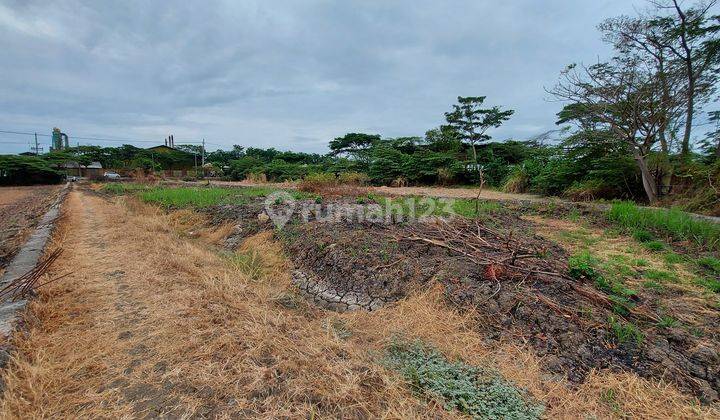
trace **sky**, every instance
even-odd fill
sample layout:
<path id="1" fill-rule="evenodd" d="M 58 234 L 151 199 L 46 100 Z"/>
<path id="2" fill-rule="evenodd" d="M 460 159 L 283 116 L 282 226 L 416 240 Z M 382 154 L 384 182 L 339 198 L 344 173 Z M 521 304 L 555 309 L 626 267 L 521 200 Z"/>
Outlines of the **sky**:
<path id="1" fill-rule="evenodd" d="M 440 124 L 458 96 L 487 96 L 486 103 L 516 110 L 511 120 L 490 133 L 495 140 L 524 139 L 555 128 L 555 115 L 563 105 L 552 100 L 543 89 L 552 87 L 562 69 L 570 63 L 592 63 L 610 56 L 609 48 L 602 43 L 596 25 L 605 18 L 642 11 L 648 4 L 643 0 L 390 1 L 248 1 L 161 2 L 157 1 L 68 1 L 0 0 L 0 130 L 45 134 L 38 139 L 47 152 L 51 130 L 56 126 L 69 135 L 72 144 L 120 145 L 124 142 L 146 147 L 162 143 L 167 134 L 174 134 L 176 144 L 206 140 L 210 150 L 234 145 L 325 153 L 329 141 L 348 132 L 365 132 L 390 137 L 421 135 Z M 0 154 L 28 151 L 31 136 L 0 133 Z M 120 139 L 116 142 L 79 139 L 73 137 Z"/>

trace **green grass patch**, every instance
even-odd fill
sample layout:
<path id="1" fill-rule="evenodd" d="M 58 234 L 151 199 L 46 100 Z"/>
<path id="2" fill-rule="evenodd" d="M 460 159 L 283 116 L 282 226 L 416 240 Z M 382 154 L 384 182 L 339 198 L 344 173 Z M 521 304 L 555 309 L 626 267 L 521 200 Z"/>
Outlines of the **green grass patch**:
<path id="1" fill-rule="evenodd" d="M 720 248 L 720 224 L 705 220 L 699 220 L 678 209 L 658 209 L 642 208 L 631 202 L 614 202 L 607 214 L 608 219 L 626 229 L 634 231 L 641 230 L 654 231 L 680 241 L 691 241 L 706 249 L 715 250 Z"/>
<path id="2" fill-rule="evenodd" d="M 646 230 L 642 229 L 635 229 L 633 232 L 633 238 L 639 242 L 643 243 L 646 242 L 650 241 L 654 239 L 654 237 L 651 233 Z"/>
<path id="3" fill-rule="evenodd" d="M 715 293 L 720 293 L 720 280 L 713 278 L 706 277 L 696 278 L 695 283 Z"/>
<path id="4" fill-rule="evenodd" d="M 666 245 L 662 242 L 657 240 L 651 240 L 653 241 L 649 241 L 642 243 L 643 247 L 650 251 L 655 252 L 660 252 L 666 249 Z"/>
<path id="5" fill-rule="evenodd" d="M 663 282 L 673 282 L 677 281 L 677 277 L 672 273 L 667 271 L 654 269 L 648 269 L 643 272 L 643 277 L 648 280 Z"/>
<path id="6" fill-rule="evenodd" d="M 232 188 L 210 187 L 191 187 L 171 188 L 160 187 L 147 190 L 138 191 L 139 198 L 146 202 L 155 203 L 165 207 L 180 208 L 194 207 L 199 208 L 223 204 L 243 204 L 254 198 L 264 197 L 272 193 L 280 190 L 270 187 L 254 187 Z M 310 196 L 305 193 L 297 191 L 284 191 L 295 199 L 303 199 Z M 279 202 L 276 204 L 283 204 Z"/>
<path id="7" fill-rule="evenodd" d="M 114 194 L 124 194 L 135 193 L 135 192 L 148 190 L 153 188 L 155 188 L 149 185 L 133 183 L 112 182 L 104 184 L 100 190 L 107 193 Z"/>
<path id="8" fill-rule="evenodd" d="M 385 197 L 372 194 L 368 194 L 367 201 L 364 196 L 356 200 L 359 204 L 364 204 L 368 202 L 375 202 L 381 205 L 383 214 L 390 212 L 393 216 L 408 217 L 449 216 L 454 215 L 470 218 L 503 211 L 503 207 L 500 203 L 493 201 L 485 201 L 481 200 L 477 205 L 476 210 L 476 200 L 460 199 L 446 199 L 431 197 L 420 197 L 416 196 L 408 197 Z"/>
<path id="9" fill-rule="evenodd" d="M 708 269 L 717 275 L 720 275 L 720 259 L 711 256 L 707 256 L 701 258 L 697 260 L 697 264 L 702 267 Z"/>
<path id="10" fill-rule="evenodd" d="M 665 316 L 661 316 L 660 321 L 657 322 L 657 326 L 661 328 L 670 328 L 678 326 L 680 324 L 679 321 L 674 318 L 673 317 L 664 315 Z"/>
<path id="11" fill-rule="evenodd" d="M 383 361 L 384 365 L 400 373 L 409 384 L 415 394 L 421 397 L 439 402 L 447 410 L 457 410 L 474 418 L 495 419 L 537 419 L 541 417 L 545 407 L 531 400 L 528 395 L 496 372 L 471 366 L 464 363 L 448 361 L 441 353 L 419 341 L 410 343 L 395 341 L 388 348 Z"/>
<path id="12" fill-rule="evenodd" d="M 649 280 L 642 283 L 642 286 L 647 289 L 651 289 L 659 292 L 664 290 L 665 286 L 660 283 L 659 283 L 655 281 Z"/>
<path id="13" fill-rule="evenodd" d="M 672 266 L 673 265 L 685 262 L 685 256 L 676 253 L 671 251 L 668 251 L 663 255 L 663 259 L 666 265 Z"/>
<path id="14" fill-rule="evenodd" d="M 259 253 L 255 251 L 248 251 L 246 252 L 238 252 L 228 255 L 228 258 L 231 264 L 239 269 L 243 273 L 254 280 L 259 280 L 264 273 L 263 262 Z"/>

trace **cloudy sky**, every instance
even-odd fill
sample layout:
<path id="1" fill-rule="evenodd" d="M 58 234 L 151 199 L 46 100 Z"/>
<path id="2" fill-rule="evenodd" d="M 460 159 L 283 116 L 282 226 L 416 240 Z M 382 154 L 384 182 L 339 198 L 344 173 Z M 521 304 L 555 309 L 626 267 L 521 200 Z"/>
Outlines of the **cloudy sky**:
<path id="1" fill-rule="evenodd" d="M 594 26 L 603 19 L 646 7 L 645 1 L 612 0 L 410 1 L 229 1 L 177 2 L 143 1 L 56 1 L 0 0 L 0 130 L 49 134 L 55 125 L 72 136 L 155 141 L 160 144 L 166 135 L 173 132 L 177 143 L 207 138 L 209 149 L 235 144 L 324 153 L 328 141 L 347 132 L 379 133 L 386 137 L 418 135 L 439 124 L 457 96 L 488 96 L 487 103 L 517 110 L 511 121 L 492 133 L 495 139 L 526 138 L 552 128 L 560 104 L 549 101 L 542 87 L 551 87 L 564 66 L 572 62 L 592 62 L 609 54 Z M 29 137 L 0 132 L 0 154 L 27 151 Z M 80 144 L 120 145 L 115 142 L 80 140 Z"/>

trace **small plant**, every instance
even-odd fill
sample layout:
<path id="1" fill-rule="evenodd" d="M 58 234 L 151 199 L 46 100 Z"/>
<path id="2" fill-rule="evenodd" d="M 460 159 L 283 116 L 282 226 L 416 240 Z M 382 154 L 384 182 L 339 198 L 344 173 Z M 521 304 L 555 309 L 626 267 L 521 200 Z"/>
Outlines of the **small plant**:
<path id="1" fill-rule="evenodd" d="M 664 250 L 666 245 L 662 242 L 657 240 L 652 240 L 643 243 L 643 246 L 647 249 L 653 252 L 659 252 Z"/>
<path id="2" fill-rule="evenodd" d="M 637 267 L 644 267 L 648 265 L 649 264 L 648 261 L 642 258 L 638 258 L 633 261 L 633 265 Z"/>
<path id="3" fill-rule="evenodd" d="M 572 277 L 576 279 L 596 280 L 602 277 L 597 269 L 598 260 L 590 254 L 589 250 L 585 250 L 570 257 L 568 261 L 568 274 Z"/>
<path id="4" fill-rule="evenodd" d="M 711 270 L 715 274 L 720 275 L 720 259 L 711 256 L 707 256 L 701 258 L 697 260 L 697 264 L 702 267 Z"/>
<path id="5" fill-rule="evenodd" d="M 539 419 L 544 411 L 544 407 L 530 400 L 526 393 L 519 389 L 496 372 L 471 366 L 461 362 L 450 362 L 436 350 L 418 341 L 410 343 L 395 341 L 388 348 L 383 361 L 384 365 L 399 372 L 417 395 L 440 402 L 446 410 L 457 410 L 474 418 L 501 419 Z"/>
<path id="6" fill-rule="evenodd" d="M 679 321 L 675 319 L 672 317 L 664 315 L 665 316 L 661 316 L 660 320 L 657 324 L 658 327 L 663 328 L 671 328 L 679 325 Z"/>
<path id="7" fill-rule="evenodd" d="M 642 229 L 637 229 L 633 231 L 633 238 L 639 242 L 643 243 L 651 241 L 655 238 L 653 236 L 649 231 Z"/>
<path id="8" fill-rule="evenodd" d="M 628 344 L 632 343 L 638 346 L 642 344 L 644 337 L 641 331 L 632 323 L 625 323 L 617 319 L 613 316 L 610 316 L 608 320 L 612 335 L 613 341 L 617 344 Z"/>

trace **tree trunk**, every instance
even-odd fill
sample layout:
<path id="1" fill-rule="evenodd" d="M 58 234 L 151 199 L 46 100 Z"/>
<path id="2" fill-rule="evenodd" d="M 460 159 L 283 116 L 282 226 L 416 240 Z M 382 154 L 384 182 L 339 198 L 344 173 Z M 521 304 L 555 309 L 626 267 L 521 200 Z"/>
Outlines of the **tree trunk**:
<path id="1" fill-rule="evenodd" d="M 645 157 L 635 145 L 633 148 L 633 156 L 636 161 L 641 172 L 643 186 L 649 201 L 651 205 L 657 203 L 657 197 L 656 182 L 645 161 Z"/>
<path id="2" fill-rule="evenodd" d="M 681 155 L 686 156 L 689 154 L 690 150 L 689 144 L 692 127 L 693 118 L 694 110 L 694 103 L 695 85 L 694 76 L 690 74 L 688 84 L 686 118 L 682 143 Z"/>

